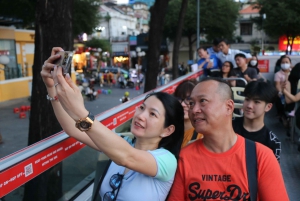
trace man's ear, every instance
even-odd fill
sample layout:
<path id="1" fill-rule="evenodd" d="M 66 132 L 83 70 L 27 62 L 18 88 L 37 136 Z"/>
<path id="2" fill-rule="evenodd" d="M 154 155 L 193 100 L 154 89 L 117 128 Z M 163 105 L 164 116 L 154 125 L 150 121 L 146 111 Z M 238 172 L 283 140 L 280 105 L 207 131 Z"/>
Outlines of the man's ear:
<path id="1" fill-rule="evenodd" d="M 226 102 L 226 112 L 227 110 L 226 114 L 228 115 L 232 115 L 234 110 L 234 101 L 230 99 L 229 98 Z"/>
<path id="2" fill-rule="evenodd" d="M 272 103 L 267 103 L 265 107 L 265 112 L 266 112 L 270 111 L 273 105 Z"/>
<path id="3" fill-rule="evenodd" d="M 172 134 L 175 130 L 175 126 L 173 125 L 172 125 L 168 126 L 168 127 L 164 129 L 164 132 L 159 136 L 162 137 L 167 137 Z"/>

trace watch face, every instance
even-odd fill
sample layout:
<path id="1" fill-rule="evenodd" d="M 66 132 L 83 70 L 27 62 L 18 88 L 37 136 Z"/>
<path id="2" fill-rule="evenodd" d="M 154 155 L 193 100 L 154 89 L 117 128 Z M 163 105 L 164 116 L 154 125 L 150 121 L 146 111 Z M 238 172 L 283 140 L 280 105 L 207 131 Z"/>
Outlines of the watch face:
<path id="1" fill-rule="evenodd" d="M 91 124 L 87 122 L 83 121 L 81 122 L 80 123 L 80 127 L 84 129 L 85 129 L 89 128 Z"/>

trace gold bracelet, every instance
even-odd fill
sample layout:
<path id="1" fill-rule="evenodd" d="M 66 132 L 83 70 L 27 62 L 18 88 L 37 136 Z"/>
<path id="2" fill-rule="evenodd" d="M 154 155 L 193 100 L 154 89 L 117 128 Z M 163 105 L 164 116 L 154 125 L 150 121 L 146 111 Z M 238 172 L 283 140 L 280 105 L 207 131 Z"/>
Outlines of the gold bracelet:
<path id="1" fill-rule="evenodd" d="M 58 101 L 58 97 L 56 96 L 52 97 L 48 95 L 50 94 L 47 94 L 47 100 L 52 101 Z"/>

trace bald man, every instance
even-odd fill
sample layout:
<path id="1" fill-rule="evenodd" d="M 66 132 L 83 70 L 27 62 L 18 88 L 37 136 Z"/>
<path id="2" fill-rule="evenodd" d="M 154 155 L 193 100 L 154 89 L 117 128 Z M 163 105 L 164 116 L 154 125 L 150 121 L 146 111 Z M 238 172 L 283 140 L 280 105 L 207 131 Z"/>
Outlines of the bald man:
<path id="1" fill-rule="evenodd" d="M 234 108 L 233 95 L 230 86 L 225 82 L 217 78 L 210 78 L 202 79 L 193 90 L 191 94 L 189 108 L 189 116 L 196 131 L 203 134 L 204 138 L 197 141 L 189 145 L 182 149 L 178 163 L 178 167 L 173 185 L 168 200 L 171 201 L 196 200 L 250 200 L 250 195 L 248 185 L 245 154 L 245 139 L 241 136 L 235 133 L 232 126 L 232 115 Z M 278 201 L 289 200 L 288 197 L 279 165 L 274 155 L 270 149 L 259 143 L 255 143 L 256 147 L 258 191 L 257 198 L 251 198 L 251 200 L 263 201 L 267 200 Z"/>

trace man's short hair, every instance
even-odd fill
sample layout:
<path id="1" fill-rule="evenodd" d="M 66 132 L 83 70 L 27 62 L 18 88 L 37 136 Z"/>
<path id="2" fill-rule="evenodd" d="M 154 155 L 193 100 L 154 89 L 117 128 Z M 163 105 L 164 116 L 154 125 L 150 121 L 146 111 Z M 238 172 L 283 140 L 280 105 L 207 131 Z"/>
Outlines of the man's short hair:
<path id="1" fill-rule="evenodd" d="M 226 38 L 222 38 L 220 39 L 219 40 L 219 45 L 222 41 L 223 42 L 228 45 L 230 44 L 228 40 Z"/>
<path id="2" fill-rule="evenodd" d="M 239 53 L 235 55 L 235 60 L 237 57 L 241 57 L 246 59 L 246 57 L 243 53 Z"/>
<path id="3" fill-rule="evenodd" d="M 220 44 L 220 39 L 219 38 L 215 38 L 213 41 L 213 45 L 216 46 L 218 46 L 219 42 Z"/>
<path id="4" fill-rule="evenodd" d="M 199 47 L 198 49 L 197 47 L 197 52 L 201 49 L 202 49 L 207 52 L 207 47 Z"/>
<path id="5" fill-rule="evenodd" d="M 198 84 L 202 82 L 209 81 L 214 81 L 218 82 L 218 88 L 217 90 L 219 95 L 224 99 L 222 100 L 227 100 L 229 99 L 234 100 L 233 93 L 233 92 L 230 86 L 226 81 L 221 78 L 215 77 L 206 77 L 202 79 L 201 79 Z"/>
<path id="6" fill-rule="evenodd" d="M 252 81 L 246 85 L 244 92 L 245 97 L 250 99 L 254 99 L 263 101 L 267 103 L 274 103 L 276 99 L 277 93 L 277 92 L 276 88 L 272 85 L 266 82 L 260 81 Z"/>

